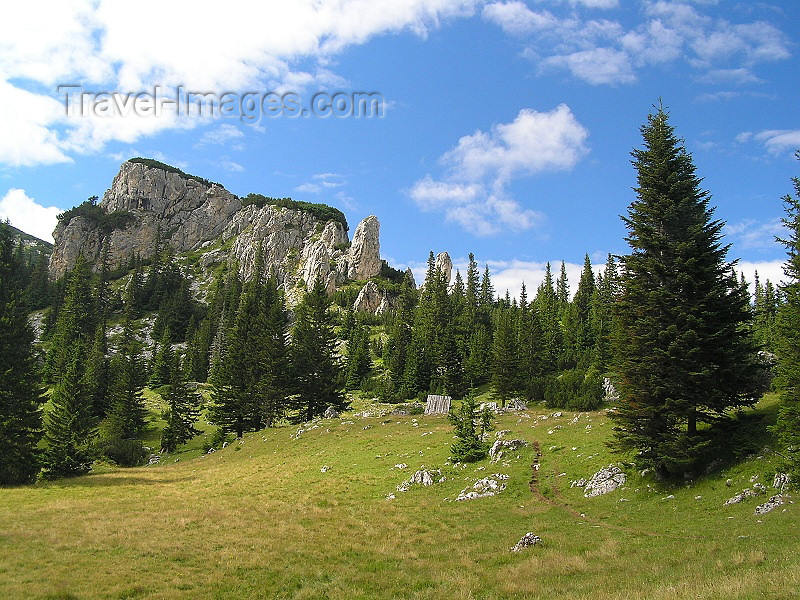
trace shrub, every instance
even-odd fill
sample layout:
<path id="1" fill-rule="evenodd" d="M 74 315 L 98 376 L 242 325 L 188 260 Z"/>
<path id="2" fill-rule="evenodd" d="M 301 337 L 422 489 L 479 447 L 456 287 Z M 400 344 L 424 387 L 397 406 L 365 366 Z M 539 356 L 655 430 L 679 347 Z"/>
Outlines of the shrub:
<path id="1" fill-rule="evenodd" d="M 577 411 L 587 411 L 597 409 L 602 403 L 604 395 L 602 385 L 602 379 L 597 371 L 593 369 L 586 371 L 578 368 L 565 371 L 558 376 L 550 379 L 544 386 L 544 397 L 546 405 L 550 408 L 564 408 Z"/>
<path id="2" fill-rule="evenodd" d="M 210 187 L 214 182 L 201 177 L 185 173 L 178 168 L 153 159 L 138 157 L 128 159 L 128 162 L 142 164 L 152 168 L 156 168 L 179 175 L 183 179 L 196 181 Z"/>
<path id="3" fill-rule="evenodd" d="M 103 441 L 99 444 L 98 449 L 101 455 L 107 459 L 122 467 L 131 467 L 143 465 L 147 460 L 149 453 L 144 447 L 140 441 L 135 439 L 127 439 L 114 438 Z"/>
<path id="4" fill-rule="evenodd" d="M 308 212 L 323 222 L 332 221 L 341 223 L 346 231 L 350 228 L 349 227 L 344 214 L 339 210 L 326 204 L 297 201 L 288 197 L 284 198 L 277 198 L 269 197 L 259 194 L 250 193 L 242 199 L 242 207 L 253 205 L 261 208 L 267 205 Z"/>

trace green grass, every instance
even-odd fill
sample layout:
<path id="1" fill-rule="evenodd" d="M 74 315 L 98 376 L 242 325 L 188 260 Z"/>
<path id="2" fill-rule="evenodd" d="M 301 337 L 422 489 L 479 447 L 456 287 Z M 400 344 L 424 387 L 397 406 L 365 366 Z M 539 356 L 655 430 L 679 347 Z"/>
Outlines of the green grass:
<path id="1" fill-rule="evenodd" d="M 29 487 L 0 490 L 0 581 L 6 598 L 594 598 L 602 599 L 735 598 L 795 598 L 800 587 L 799 517 L 793 503 L 758 518 L 752 513 L 759 499 L 723 508 L 723 502 L 750 484 L 752 475 L 769 486 L 778 461 L 772 453 L 763 453 L 687 485 L 664 488 L 628 469 L 628 485 L 609 495 L 588 499 L 569 483 L 617 460 L 605 447 L 611 427 L 605 412 L 571 413 L 539 420 L 554 411 L 537 406 L 526 413 L 501 415 L 496 428 L 512 430 L 511 436 L 540 442 L 539 495 L 530 492 L 532 450 L 524 450 L 506 464 L 479 463 L 462 468 L 448 464 L 452 430 L 445 417 L 353 417 L 321 421 L 295 439 L 296 425 L 254 433 L 211 455 L 199 456 L 200 438 L 185 452 L 174 454 L 158 466 L 124 469 Z M 508 473 L 508 488 L 496 497 L 460 502 L 452 501 L 465 486 L 491 473 Z M 442 468 L 447 481 L 399 494 L 394 488 L 422 465 Z M 540 536 L 545 544 L 514 555 L 508 551 L 527 530 Z M 774 410 L 773 396 L 759 408 L 767 414 Z"/>

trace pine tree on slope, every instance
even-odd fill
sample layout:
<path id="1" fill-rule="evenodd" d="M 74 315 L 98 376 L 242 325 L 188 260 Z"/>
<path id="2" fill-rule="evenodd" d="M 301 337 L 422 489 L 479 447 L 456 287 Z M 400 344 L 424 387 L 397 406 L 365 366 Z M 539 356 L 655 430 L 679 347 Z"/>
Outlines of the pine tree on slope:
<path id="1" fill-rule="evenodd" d="M 0 337 L 0 448 L 0 485 L 17 485 L 34 482 L 40 467 L 40 458 L 37 446 L 42 434 L 42 417 L 40 406 L 44 401 L 36 369 L 32 347 L 34 336 L 28 323 L 26 309 L 20 284 L 19 271 L 20 266 L 13 254 L 13 238 L 9 227 L 0 221 L 0 329 L 3 333 Z"/>
<path id="2" fill-rule="evenodd" d="M 637 451 L 636 460 L 641 467 L 653 468 L 660 477 L 690 472 L 699 465 L 713 438 L 698 425 L 713 425 L 724 420 L 730 410 L 754 404 L 755 344 L 745 331 L 750 317 L 748 299 L 725 258 L 728 248 L 720 243 L 723 222 L 713 220 L 707 192 L 702 190 L 691 158 L 669 124 L 667 113 L 660 107 L 642 128 L 645 149 L 632 151 L 638 175 L 637 199 L 630 206 L 626 222 L 631 253 L 623 258 L 623 296 L 617 305 L 620 328 L 617 350 L 618 370 L 621 376 L 621 403 L 615 413 L 617 448 Z"/>

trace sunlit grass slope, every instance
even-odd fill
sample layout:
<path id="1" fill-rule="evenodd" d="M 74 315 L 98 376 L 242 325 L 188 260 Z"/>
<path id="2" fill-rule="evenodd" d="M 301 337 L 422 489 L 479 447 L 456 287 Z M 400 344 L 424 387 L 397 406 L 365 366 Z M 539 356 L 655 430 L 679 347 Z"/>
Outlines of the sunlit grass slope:
<path id="1" fill-rule="evenodd" d="M 506 437 L 538 441 L 541 453 L 537 493 L 531 491 L 533 451 L 530 446 L 504 464 L 484 462 L 462 468 L 447 463 L 453 434 L 445 417 L 362 417 L 345 414 L 342 419 L 321 421 L 295 438 L 297 428 L 288 426 L 252 434 L 211 455 L 176 454 L 155 466 L 122 470 L 26 488 L 0 490 L 0 586 L 4 598 L 590 598 L 598 599 L 737 598 L 797 598 L 800 594 L 800 521 L 796 504 L 788 504 L 760 518 L 753 508 L 766 497 L 723 508 L 724 501 L 756 480 L 770 486 L 777 462 L 769 451 L 683 487 L 664 488 L 628 469 L 625 488 L 590 500 L 569 483 L 617 460 L 604 446 L 612 429 L 605 412 L 553 414 L 538 406 L 528 412 L 504 414 L 496 428 L 512 430 Z M 508 488 L 496 497 L 454 502 L 461 489 L 492 473 L 509 474 Z M 401 493 L 395 488 L 421 466 L 441 468 L 447 481 Z M 545 544 L 512 555 L 510 549 L 528 530 L 540 536 Z"/>

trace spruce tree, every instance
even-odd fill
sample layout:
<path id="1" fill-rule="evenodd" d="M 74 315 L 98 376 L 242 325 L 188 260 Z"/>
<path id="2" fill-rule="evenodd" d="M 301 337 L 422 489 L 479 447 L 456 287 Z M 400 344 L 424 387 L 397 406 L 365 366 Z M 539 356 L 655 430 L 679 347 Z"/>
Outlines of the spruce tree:
<path id="1" fill-rule="evenodd" d="M 157 387 L 168 384 L 172 380 L 172 375 L 171 371 L 174 365 L 175 360 L 175 356 L 172 348 L 171 337 L 169 329 L 164 329 L 160 340 L 154 349 L 153 356 L 148 383 L 150 387 Z"/>
<path id="2" fill-rule="evenodd" d="M 659 478 L 694 471 L 711 450 L 713 431 L 700 428 L 723 422 L 731 410 L 752 405 L 756 377 L 755 344 L 746 332 L 749 316 L 748 299 L 725 258 L 729 246 L 721 245 L 723 223 L 712 218 L 708 192 L 701 190 L 693 161 L 668 121 L 668 114 L 660 107 L 642 128 L 645 148 L 632 151 L 638 179 L 637 199 L 630 204 L 625 221 L 631 253 L 623 257 L 622 297 L 617 304 L 620 326 L 617 353 L 621 400 L 614 414 L 617 449 L 635 451 L 639 467 L 653 468 Z"/>
<path id="3" fill-rule="evenodd" d="M 118 350 L 111 361 L 110 369 L 112 383 L 110 389 L 111 406 L 105 429 L 106 438 L 113 440 L 133 440 L 143 432 L 147 421 L 147 411 L 144 403 L 143 390 L 146 380 L 146 369 L 141 356 L 143 345 L 135 336 L 132 322 L 128 318 L 124 323 Z"/>
<path id="4" fill-rule="evenodd" d="M 295 397 L 295 420 L 306 421 L 323 414 L 328 406 L 333 406 L 338 409 L 344 409 L 346 405 L 342 392 L 342 367 L 336 351 L 336 340 L 333 328 L 334 319 L 329 310 L 330 302 L 321 278 L 317 278 L 312 288 L 304 297 L 296 308 L 296 321 L 294 326 L 290 351 Z"/>
<path id="5" fill-rule="evenodd" d="M 513 322 L 511 308 L 502 308 L 497 311 L 497 322 L 494 335 L 492 351 L 492 384 L 493 396 L 499 400 L 503 408 L 512 397 L 518 387 L 519 367 L 516 331 Z"/>
<path id="6" fill-rule="evenodd" d="M 212 421 L 227 431 L 234 431 L 240 438 L 244 432 L 257 430 L 270 426 L 285 414 L 288 382 L 288 360 L 286 344 L 287 319 L 283 301 L 274 274 L 264 281 L 263 251 L 257 250 L 253 276 L 244 284 L 236 316 L 226 339 L 224 351 L 216 363 L 213 381 L 214 404 L 211 411 Z"/>
<path id="7" fill-rule="evenodd" d="M 488 444 L 483 441 L 480 429 L 487 430 L 491 428 L 491 420 L 487 415 L 482 415 L 478 410 L 474 396 L 471 392 L 462 400 L 458 410 L 451 409 L 448 416 L 451 423 L 454 427 L 454 433 L 457 440 L 451 447 L 454 461 L 467 462 L 476 462 L 486 457 L 488 450 Z"/>
<path id="8" fill-rule="evenodd" d="M 170 368 L 171 376 L 164 398 L 167 408 L 163 416 L 167 424 L 162 433 L 161 444 L 163 451 L 172 452 L 179 446 L 187 442 L 200 433 L 194 426 L 199 416 L 200 395 L 190 390 L 185 379 L 177 357 L 173 357 L 173 363 Z"/>
<path id="9" fill-rule="evenodd" d="M 94 457 L 92 447 L 95 437 L 97 420 L 93 414 L 91 403 L 87 401 L 88 392 L 85 380 L 85 370 L 82 364 L 84 357 L 84 347 L 80 340 L 73 340 L 64 354 L 64 370 L 50 396 L 51 407 L 45 418 L 47 448 L 44 455 L 43 476 L 48 479 L 76 476 L 89 472 Z"/>
<path id="10" fill-rule="evenodd" d="M 783 448 L 782 454 L 786 457 L 784 466 L 795 482 L 800 481 L 800 178 L 796 177 L 792 179 L 796 196 L 787 195 L 783 199 L 786 212 L 783 222 L 787 230 L 788 236 L 780 240 L 787 248 L 788 259 L 784 266 L 786 281 L 781 287 L 785 300 L 777 315 L 777 352 L 780 378 L 783 389 L 781 396 L 782 403 L 774 430 Z M 800 161 L 800 150 L 795 155 Z"/>
<path id="11" fill-rule="evenodd" d="M 20 265 L 13 252 L 13 235 L 8 225 L 0 221 L 0 332 L 0 426 L 0 486 L 33 483 L 40 468 L 40 454 L 38 450 L 38 443 L 42 435 L 42 416 L 40 407 L 44 400 L 42 394 L 33 351 L 33 333 L 27 319 L 27 313 L 21 286 Z"/>
<path id="12" fill-rule="evenodd" d="M 92 294 L 91 275 L 88 265 L 82 255 L 79 255 L 74 267 L 68 276 L 64 301 L 60 308 L 55 326 L 51 345 L 45 361 L 45 375 L 48 381 L 56 382 L 64 371 L 69 357 L 73 351 L 73 343 L 77 341 L 86 352 L 91 347 L 95 336 L 96 320 L 96 304 Z"/>

